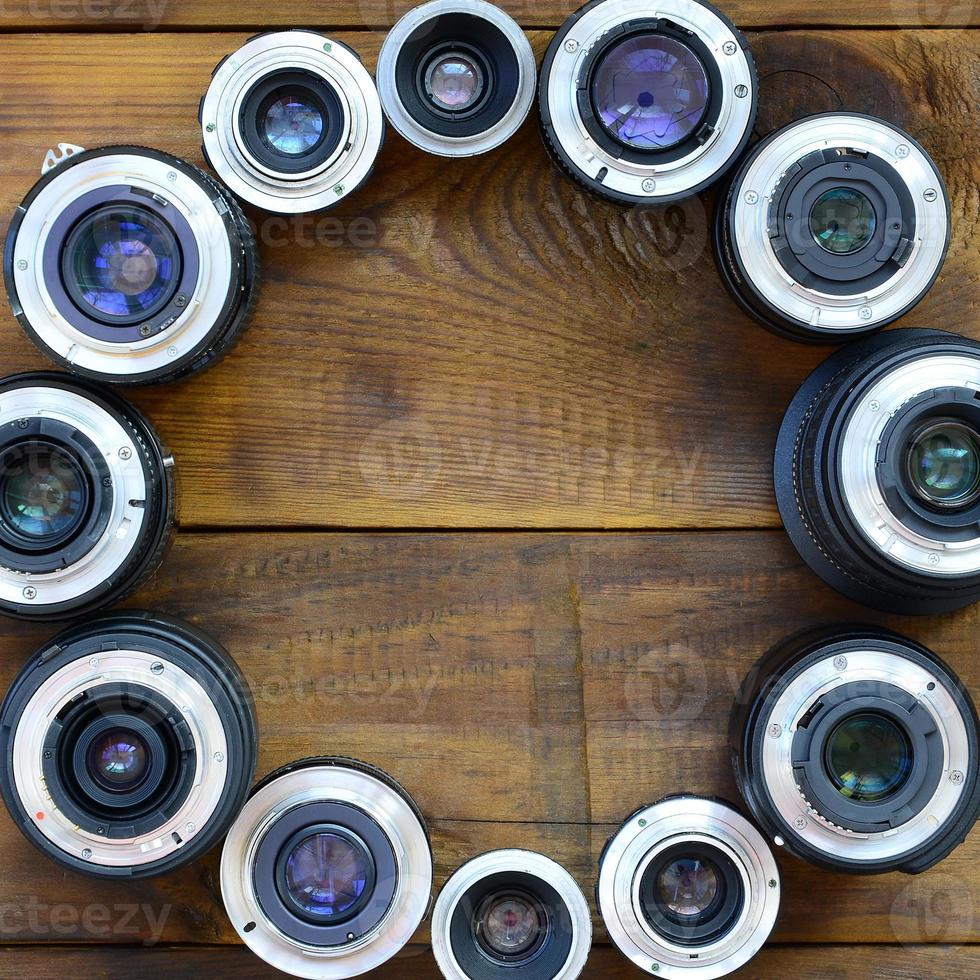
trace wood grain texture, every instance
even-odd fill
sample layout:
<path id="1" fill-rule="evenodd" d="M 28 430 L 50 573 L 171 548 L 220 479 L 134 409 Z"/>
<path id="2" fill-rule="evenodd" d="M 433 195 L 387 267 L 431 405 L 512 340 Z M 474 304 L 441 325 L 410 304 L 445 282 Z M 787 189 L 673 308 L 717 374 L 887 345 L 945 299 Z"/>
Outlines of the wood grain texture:
<path id="1" fill-rule="evenodd" d="M 486 157 L 447 164 L 390 137 L 372 183 L 320 223 L 259 220 L 267 283 L 255 323 L 235 353 L 213 371 L 182 386 L 138 394 L 174 450 L 182 478 L 184 523 L 194 527 L 430 527 L 663 528 L 775 526 L 777 520 L 770 484 L 770 453 L 782 412 L 797 385 L 827 352 L 776 339 L 741 315 L 720 284 L 707 243 L 708 199 L 673 208 L 626 212 L 588 199 L 553 171 L 531 120 L 510 144 Z M 955 236 L 946 272 L 907 324 L 949 326 L 980 337 L 975 311 L 980 300 L 980 133 L 976 125 L 980 31 L 789 31 L 753 36 L 764 85 L 760 133 L 809 111 L 840 107 L 878 113 L 909 128 L 937 157 L 952 189 Z M 0 227 L 35 178 L 45 148 L 65 138 L 86 146 L 136 140 L 200 160 L 196 110 L 214 62 L 244 39 L 242 35 L 0 36 Z M 0 358 L 6 371 L 44 365 L 8 312 L 0 330 Z M 343 34 L 373 64 L 381 34 Z M 531 35 L 539 53 L 549 36 Z"/>
<path id="2" fill-rule="evenodd" d="M 937 620 L 906 621 L 864 614 L 813 580 L 779 532 L 608 535 L 512 534 L 183 534 L 154 584 L 133 602 L 193 620 L 224 642 L 243 668 L 255 694 L 261 730 L 260 773 L 310 753 L 361 757 L 388 770 L 413 793 L 432 825 L 438 884 L 468 857 L 500 846 L 538 848 L 566 865 L 590 894 L 602 844 L 635 808 L 678 791 L 737 798 L 725 749 L 727 723 L 739 682 L 768 647 L 797 629 L 864 618 L 893 626 L 937 649 L 975 691 L 980 678 L 975 649 L 980 609 Z M 776 937 L 779 942 L 975 942 L 980 936 L 979 837 L 975 834 L 941 866 L 920 877 L 847 878 L 784 859 L 785 899 Z M 230 943 L 236 938 L 222 911 L 217 883 L 218 853 L 172 877 L 112 886 L 68 874 L 38 858 L 5 816 L 0 821 L 0 866 L 6 869 L 3 895 L 15 932 L 6 931 L 0 908 L 0 943 L 53 938 L 54 908 L 136 904 L 137 934 L 92 935 L 78 914 L 63 941 L 147 939 L 163 917 L 159 935 L 165 942 Z M 51 633 L 43 627 L 3 624 L 0 642 L 0 685 L 8 684 L 19 664 Z"/>

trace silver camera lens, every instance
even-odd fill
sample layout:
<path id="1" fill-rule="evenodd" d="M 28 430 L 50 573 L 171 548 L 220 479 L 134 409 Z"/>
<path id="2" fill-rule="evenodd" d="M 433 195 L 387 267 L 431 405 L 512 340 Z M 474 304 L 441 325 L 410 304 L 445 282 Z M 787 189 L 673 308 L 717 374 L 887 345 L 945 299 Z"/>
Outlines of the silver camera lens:
<path id="1" fill-rule="evenodd" d="M 857 602 L 894 613 L 933 614 L 967 606 L 980 598 L 980 400 L 980 345 L 954 334 L 929 330 L 893 330 L 848 346 L 827 359 L 805 382 L 787 410 L 777 442 L 774 471 L 777 500 L 785 528 L 802 557 L 823 580 Z"/>
<path id="2" fill-rule="evenodd" d="M 139 612 L 97 619 L 60 635 L 33 657 L 14 681 L 0 710 L 0 788 L 11 817 L 28 839 L 46 855 L 73 870 L 108 878 L 141 878 L 166 873 L 198 858 L 222 837 L 244 801 L 255 768 L 256 724 L 248 687 L 228 653 L 204 634 L 178 621 Z"/>
<path id="3" fill-rule="evenodd" d="M 583 973 L 591 946 L 591 916 L 587 901 L 573 878 L 561 866 L 539 854 L 521 850 L 501 850 L 479 856 L 462 867 L 449 879 L 439 895 L 433 912 L 432 929 L 433 951 L 445 980 L 491 980 L 513 976 L 517 972 L 543 980 L 573 980 Z"/>
<path id="4" fill-rule="evenodd" d="M 950 242 L 950 205 L 943 178 L 925 150 L 903 130 L 880 119 L 855 113 L 835 112 L 802 119 L 771 135 L 754 149 L 739 170 L 717 215 L 716 248 L 721 272 L 736 299 L 750 315 L 775 332 L 800 341 L 834 343 L 872 333 L 901 317 L 921 300 L 939 276 Z"/>
<path id="5" fill-rule="evenodd" d="M 876 628 L 858 627 L 837 631 L 823 631 L 792 637 L 769 653 L 746 679 L 732 717 L 732 748 L 737 780 L 747 803 L 772 840 L 804 859 L 830 870 L 864 873 L 922 872 L 939 862 L 964 840 L 980 814 L 977 713 L 968 693 L 953 672 L 932 652 L 900 636 Z"/>
<path id="6" fill-rule="evenodd" d="M 309 31 L 293 30 L 259 35 L 219 63 L 200 108 L 205 155 L 217 175 L 239 198 L 272 213 L 303 214 L 330 208 L 357 190 L 370 176 L 384 139 L 384 119 L 375 82 L 354 51 L 342 43 Z"/>
<path id="7" fill-rule="evenodd" d="M 290 975 L 317 980 L 335 980 L 357 976 L 384 964 L 409 942 L 428 910 L 432 881 L 432 855 L 424 820 L 411 798 L 392 778 L 372 767 L 347 759 L 313 758 L 276 770 L 256 787 L 228 835 L 221 858 L 221 890 L 228 915 L 247 946 L 264 961 Z"/>
<path id="8" fill-rule="evenodd" d="M 378 84 L 384 109 L 393 126 L 410 143 L 430 153 L 450 157 L 467 157 L 493 150 L 514 135 L 530 113 L 536 85 L 536 60 L 526 35 L 509 15 L 484 0 L 433 0 L 410 11 L 396 24 L 384 42 L 378 61 Z"/>
<path id="9" fill-rule="evenodd" d="M 749 821 L 723 802 L 691 796 L 672 797 L 636 812 L 607 844 L 601 858 L 597 894 L 600 912 L 615 946 L 645 972 L 655 972 L 658 977 L 706 980 L 723 977 L 745 965 L 763 947 L 775 924 L 780 902 L 780 879 L 776 862 L 763 836 Z"/>
<path id="10" fill-rule="evenodd" d="M 14 617 L 41 620 L 64 619 L 103 608 L 135 590 L 160 564 L 174 521 L 173 461 L 149 424 L 133 406 L 115 394 L 64 374 L 32 373 L 0 379 L 0 612 Z"/>
<path id="11" fill-rule="evenodd" d="M 63 143 L 61 157 L 49 152 L 42 177 L 12 217 L 4 268 L 8 295 L 14 312 L 31 340 L 48 356 L 73 373 L 97 381 L 131 384 L 166 383 L 208 368 L 230 350 L 248 322 L 258 297 L 258 256 L 252 233 L 237 203 L 209 177 L 185 161 L 155 150 L 120 145 L 87 151 Z"/>
<path id="12" fill-rule="evenodd" d="M 542 64 L 539 96 L 544 140 L 554 160 L 564 172 L 596 194 L 625 205 L 660 204 L 692 196 L 711 184 L 733 165 L 749 141 L 756 116 L 758 92 L 756 69 L 745 39 L 721 12 L 702 0 L 665 0 L 655 5 L 646 0 L 593 0 L 572 16 L 554 37 Z"/>

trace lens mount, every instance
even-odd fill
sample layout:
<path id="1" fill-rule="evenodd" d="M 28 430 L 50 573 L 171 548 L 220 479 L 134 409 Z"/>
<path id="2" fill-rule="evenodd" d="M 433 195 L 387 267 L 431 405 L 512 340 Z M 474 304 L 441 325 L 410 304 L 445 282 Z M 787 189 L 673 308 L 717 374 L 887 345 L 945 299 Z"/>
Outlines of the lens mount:
<path id="1" fill-rule="evenodd" d="M 619 204 L 636 205 L 666 203 L 698 194 L 733 165 L 749 141 L 756 116 L 758 91 L 756 69 L 745 39 L 721 12 L 701 0 L 667 0 L 654 10 L 643 0 L 592 0 L 569 18 L 553 39 L 542 65 L 539 95 L 544 141 L 559 168 L 589 190 Z"/>
<path id="2" fill-rule="evenodd" d="M 831 357 L 806 381 L 787 410 L 774 455 L 776 491 L 781 516 L 793 542 L 812 569 L 835 588 L 859 602 L 889 611 L 927 614 L 959 608 L 980 599 L 980 502 L 971 491 L 957 503 L 924 499 L 908 465 L 924 433 L 956 425 L 980 445 L 980 344 L 941 331 L 899 330 L 849 346 Z M 927 475 L 941 481 L 949 475 L 950 461 L 939 444 Z M 980 454 L 971 457 L 968 443 L 958 457 L 967 474 L 980 465 Z"/>
<path id="3" fill-rule="evenodd" d="M 215 70 L 200 111 L 206 157 L 217 174 L 239 198 L 274 214 L 303 214 L 330 208 L 358 189 L 371 174 L 384 137 L 384 119 L 375 83 L 354 51 L 343 44 L 310 31 L 294 30 L 259 35 L 222 61 Z"/>
<path id="4" fill-rule="evenodd" d="M 739 969 L 759 951 L 775 925 L 780 899 L 780 879 L 775 859 L 761 834 L 749 821 L 723 802 L 691 796 L 672 797 L 634 813 L 607 844 L 600 859 L 596 901 L 611 939 L 621 952 L 646 973 L 656 961 L 658 977 L 713 980 Z"/>
<path id="5" fill-rule="evenodd" d="M 11 376 L 0 381 L 0 612 L 14 617 L 41 620 L 65 618 L 101 608 L 132 592 L 159 566 L 174 520 L 173 461 L 148 423 L 125 399 L 64 374 L 36 373 Z M 70 521 L 64 526 L 51 523 L 67 513 Z"/>
<path id="6" fill-rule="evenodd" d="M 513 975 L 517 971 L 528 980 L 572 980 L 583 973 L 591 946 L 592 930 L 589 906 L 576 881 L 561 867 L 541 854 L 516 849 L 491 852 L 472 859 L 453 874 L 440 893 L 433 911 L 432 930 L 433 952 L 445 980 L 492 980 Z"/>
<path id="7" fill-rule="evenodd" d="M 776 132 L 755 147 L 737 173 L 717 213 L 715 242 L 719 268 L 733 296 L 752 317 L 779 334 L 807 342 L 834 343 L 871 334 L 904 315 L 924 297 L 940 273 L 951 240 L 950 204 L 943 178 L 925 150 L 903 130 L 878 118 L 855 113 L 833 112 L 804 118 Z"/>
<path id="8" fill-rule="evenodd" d="M 140 878 L 164 873 L 197 859 L 223 835 L 244 799 L 255 768 L 256 724 L 247 685 L 227 653 L 209 637 L 178 621 L 145 613 L 100 618 L 65 632 L 36 654 L 16 678 L 0 711 L 0 747 L 4 761 L 0 783 L 6 807 L 27 838 L 45 854 L 66 867 L 96 876 Z"/>
<path id="9" fill-rule="evenodd" d="M 432 154 L 449 157 L 466 157 L 488 152 L 511 138 L 525 121 L 533 104 L 537 73 L 534 54 L 526 35 L 509 15 L 485 0 L 433 0 L 406 13 L 386 37 L 378 60 L 378 85 L 385 111 L 394 128 L 413 145 Z M 440 98 L 435 79 L 441 77 L 448 90 Z M 444 66 L 444 76 L 436 74 Z"/>
<path id="10" fill-rule="evenodd" d="M 732 718 L 732 745 L 738 782 L 748 805 L 774 841 L 802 858 L 827 869 L 861 873 L 922 872 L 944 858 L 964 839 L 980 813 L 980 792 L 977 775 L 978 731 L 975 707 L 959 680 L 934 653 L 897 635 L 871 628 L 856 627 L 794 636 L 770 652 L 746 680 Z"/>
<path id="11" fill-rule="evenodd" d="M 77 153 L 46 172 L 14 214 L 5 249 L 5 279 L 12 308 L 29 337 L 51 360 L 87 379 L 124 384 L 165 383 L 201 371 L 225 355 L 241 334 L 258 298 L 258 255 L 249 226 L 235 201 L 195 166 L 159 151 L 129 146 L 115 146 Z"/>
<path id="12" fill-rule="evenodd" d="M 428 909 L 432 878 L 432 855 L 425 824 L 414 802 L 394 780 L 375 768 L 348 759 L 318 758 L 303 760 L 272 773 L 255 788 L 228 835 L 221 858 L 221 890 L 228 915 L 246 945 L 264 961 L 290 975 L 320 980 L 355 976 L 382 965 L 408 943 Z"/>

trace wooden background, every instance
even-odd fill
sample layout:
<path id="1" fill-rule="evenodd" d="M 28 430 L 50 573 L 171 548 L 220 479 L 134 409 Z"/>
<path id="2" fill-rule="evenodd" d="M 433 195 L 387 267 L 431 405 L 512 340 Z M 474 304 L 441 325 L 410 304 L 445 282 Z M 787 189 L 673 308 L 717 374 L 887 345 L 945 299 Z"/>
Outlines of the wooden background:
<path id="1" fill-rule="evenodd" d="M 600 845 L 634 808 L 680 790 L 737 797 L 725 753 L 726 722 L 738 681 L 767 647 L 799 627 L 857 620 L 888 623 L 945 655 L 974 691 L 980 690 L 977 609 L 930 621 L 871 615 L 831 593 L 804 568 L 780 530 L 770 483 L 770 456 L 781 413 L 798 384 L 826 353 L 774 338 L 740 314 L 719 283 L 706 241 L 712 196 L 667 210 L 625 211 L 589 200 L 551 170 L 532 119 L 510 144 L 487 157 L 450 163 L 425 156 L 391 135 L 372 183 L 324 219 L 259 222 L 266 284 L 256 321 L 236 351 L 214 371 L 177 387 L 137 393 L 179 461 L 182 529 L 163 571 L 129 605 L 157 608 L 195 621 L 225 642 L 255 691 L 262 733 L 260 773 L 308 753 L 352 754 L 388 769 L 412 791 L 432 823 L 439 885 L 467 857 L 497 846 L 535 847 L 565 863 L 590 894 Z M 214 63 L 251 33 L 274 24 L 335 30 L 373 66 L 385 28 L 409 7 L 407 0 L 278 0 L 0 0 L 0 233 L 53 143 L 143 142 L 201 162 L 195 112 Z M 980 339 L 980 127 L 980 3 L 903 0 L 739 0 L 723 6 L 749 34 L 762 76 L 760 135 L 807 112 L 843 108 L 880 114 L 910 129 L 938 159 L 953 197 L 954 239 L 943 277 L 906 324 L 944 326 Z M 133 886 L 95 883 L 43 861 L 0 814 L 0 977 L 271 977 L 275 974 L 239 946 L 220 904 L 217 853 L 178 874 Z M 771 944 L 742 977 L 973 978 L 980 974 L 980 835 L 976 834 L 945 863 L 920 878 L 833 876 L 786 858 L 783 914 Z M 539 55 L 576 0 L 503 3 L 528 28 Z M 53 629 L 0 622 L 0 686 Z M 2 373 L 45 366 L 7 311 L 0 329 Z M 434 979 L 426 927 L 406 953 L 376 976 Z M 637 976 L 609 946 L 598 921 L 590 978 Z"/>

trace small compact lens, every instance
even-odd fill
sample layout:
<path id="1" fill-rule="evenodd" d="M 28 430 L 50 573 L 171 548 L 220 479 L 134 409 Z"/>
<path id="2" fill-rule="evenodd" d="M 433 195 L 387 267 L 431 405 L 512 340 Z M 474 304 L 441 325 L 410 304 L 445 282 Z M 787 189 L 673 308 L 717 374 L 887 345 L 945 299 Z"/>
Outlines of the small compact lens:
<path id="1" fill-rule="evenodd" d="M 0 613 L 24 619 L 54 620 L 93 612 L 131 593 L 159 567 L 174 521 L 173 461 L 148 422 L 128 402 L 91 384 L 60 374 L 34 373 L 0 379 Z"/>
<path id="2" fill-rule="evenodd" d="M 888 122 L 856 113 L 832 112 L 798 120 L 759 143 L 743 162 L 718 210 L 715 225 L 715 250 L 719 268 L 732 295 L 753 318 L 782 336 L 806 342 L 835 343 L 873 333 L 907 313 L 923 298 L 941 271 L 950 241 L 950 212 L 947 191 L 936 164 L 913 138 Z"/>
<path id="3" fill-rule="evenodd" d="M 351 195 L 366 182 L 373 170 L 384 138 L 384 118 L 375 82 L 354 51 L 342 43 L 303 29 L 266 33 L 253 38 L 219 64 L 201 104 L 204 151 L 209 164 L 236 196 L 258 207 L 278 214 L 305 214 L 327 209 Z"/>
<path id="4" fill-rule="evenodd" d="M 13 309 L 28 336 L 46 355 L 71 372 L 91 380 L 131 385 L 169 382 L 197 373 L 223 357 L 238 339 L 251 316 L 258 296 L 258 254 L 249 224 L 234 199 L 197 168 L 164 152 L 120 145 L 88 151 L 66 145 L 64 159 L 50 156 L 42 177 L 12 218 L 5 265 L 6 288 Z"/>
<path id="5" fill-rule="evenodd" d="M 412 144 L 428 152 L 447 157 L 473 156 L 496 148 L 516 133 L 532 107 L 536 74 L 535 58 L 527 37 L 509 15 L 484 0 L 432 0 L 404 14 L 386 38 L 378 61 L 378 85 L 385 111 L 397 131 Z"/>
<path id="6" fill-rule="evenodd" d="M 552 158 L 565 173 L 597 195 L 627 206 L 664 203 L 693 196 L 713 183 L 735 163 L 750 139 L 757 108 L 758 84 L 754 62 L 744 38 L 721 12 L 703 0 L 668 0 L 650 9 L 616 0 L 593 0 L 570 17 L 551 42 L 542 65 L 539 98 L 543 134 Z"/>
<path id="7" fill-rule="evenodd" d="M 255 768 L 256 724 L 249 689 L 233 661 L 217 643 L 187 624 L 142 612 L 101 618 L 65 632 L 39 651 L 17 676 L 0 710 L 0 752 L 13 762 L 0 771 L 0 791 L 15 823 L 36 847 L 67 868 L 106 878 L 141 878 L 166 873 L 197 859 L 222 837 L 244 800 Z"/>
<path id="8" fill-rule="evenodd" d="M 779 874 L 773 855 L 758 830 L 736 811 L 720 801 L 678 795 L 646 808 L 631 816 L 605 846 L 600 859 L 597 895 L 599 909 L 612 941 L 623 954 L 647 972 L 652 961 L 664 975 L 721 978 L 745 965 L 765 942 L 775 924 L 779 906 Z"/>
<path id="9" fill-rule="evenodd" d="M 736 701 L 731 730 L 736 777 L 745 800 L 771 839 L 796 855 L 827 869 L 871 874 L 892 871 L 920 873 L 942 860 L 966 837 L 980 813 L 980 788 L 975 760 L 979 747 L 976 708 L 960 681 L 935 654 L 893 633 L 857 626 L 846 631 L 819 631 L 792 637 L 772 650 L 748 676 Z"/>
<path id="10" fill-rule="evenodd" d="M 845 348 L 827 360 L 803 385 L 786 412 L 776 449 L 774 469 L 777 500 L 785 528 L 805 561 L 830 585 L 859 603 L 895 613 L 933 614 L 967 606 L 980 597 L 980 402 L 975 395 L 980 382 L 980 345 L 951 333 L 923 330 L 896 330 Z"/>

